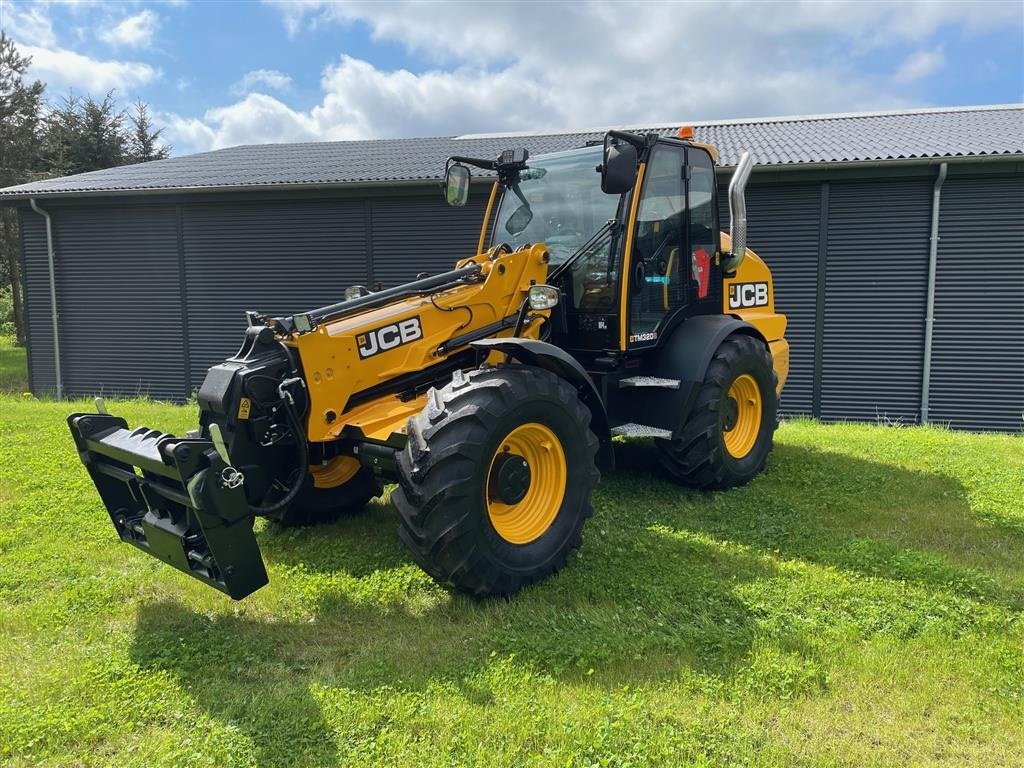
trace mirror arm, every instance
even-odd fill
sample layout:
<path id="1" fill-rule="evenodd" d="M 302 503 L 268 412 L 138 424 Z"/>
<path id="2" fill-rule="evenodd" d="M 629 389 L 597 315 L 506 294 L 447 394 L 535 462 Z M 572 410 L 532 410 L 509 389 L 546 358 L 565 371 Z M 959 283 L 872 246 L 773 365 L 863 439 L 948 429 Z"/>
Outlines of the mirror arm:
<path id="1" fill-rule="evenodd" d="M 510 188 L 516 196 L 526 208 L 532 210 L 529 202 L 522 192 L 519 185 L 518 179 L 510 184 Z"/>
<path id="2" fill-rule="evenodd" d="M 656 141 L 657 136 L 652 134 L 644 135 L 623 131 L 615 130 L 608 130 L 607 135 L 617 138 L 630 144 L 635 147 L 638 151 L 644 149 L 651 141 L 652 135 Z"/>
<path id="3" fill-rule="evenodd" d="M 452 163 L 462 163 L 474 166 L 486 170 L 496 171 L 498 166 L 497 161 L 461 156 L 450 156 L 446 162 L 446 167 Z"/>

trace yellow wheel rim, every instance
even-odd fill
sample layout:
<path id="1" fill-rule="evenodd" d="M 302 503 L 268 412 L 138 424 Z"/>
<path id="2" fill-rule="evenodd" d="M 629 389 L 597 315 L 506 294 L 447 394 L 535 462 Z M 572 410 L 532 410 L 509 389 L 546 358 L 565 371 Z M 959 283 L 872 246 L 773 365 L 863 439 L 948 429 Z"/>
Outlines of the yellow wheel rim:
<path id="1" fill-rule="evenodd" d="M 515 428 L 501 441 L 489 466 L 487 487 L 485 491 L 486 505 L 491 524 L 501 538 L 513 544 L 527 544 L 541 537 L 553 523 L 562 505 L 567 479 L 567 464 L 563 448 L 553 431 L 543 424 L 530 422 Z M 502 465 L 510 464 L 513 485 L 511 490 L 500 482 L 503 478 Z M 509 494 L 520 499 L 514 503 L 506 502 Z M 524 478 L 523 460 L 528 468 L 528 474 Z"/>
<path id="2" fill-rule="evenodd" d="M 750 374 L 742 374 L 734 380 L 728 392 L 723 417 L 723 433 L 726 450 L 733 458 L 742 458 L 748 455 L 755 445 L 760 429 L 762 417 L 762 400 L 760 390 L 755 379 Z"/>
<path id="3" fill-rule="evenodd" d="M 325 465 L 314 465 L 309 467 L 315 488 L 332 488 L 337 487 L 347 482 L 356 474 L 360 467 L 359 459 L 349 456 L 337 456 Z"/>

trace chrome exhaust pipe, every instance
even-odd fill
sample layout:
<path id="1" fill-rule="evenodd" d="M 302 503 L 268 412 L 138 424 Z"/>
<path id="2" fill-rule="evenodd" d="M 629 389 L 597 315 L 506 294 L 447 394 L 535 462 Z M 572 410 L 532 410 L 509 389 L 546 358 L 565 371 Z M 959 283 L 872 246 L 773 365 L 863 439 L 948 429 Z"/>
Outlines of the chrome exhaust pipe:
<path id="1" fill-rule="evenodd" d="M 753 166 L 753 161 L 749 152 L 743 151 L 729 185 L 730 234 L 731 246 L 731 253 L 723 259 L 723 268 L 725 272 L 734 272 L 742 263 L 746 254 L 747 219 L 745 201 L 745 188 Z"/>

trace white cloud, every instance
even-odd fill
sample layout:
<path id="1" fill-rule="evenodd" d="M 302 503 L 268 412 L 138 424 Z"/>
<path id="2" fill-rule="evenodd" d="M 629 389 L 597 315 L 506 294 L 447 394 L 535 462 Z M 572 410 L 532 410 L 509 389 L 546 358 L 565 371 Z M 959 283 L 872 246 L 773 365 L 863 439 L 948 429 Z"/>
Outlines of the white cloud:
<path id="1" fill-rule="evenodd" d="M 171 144 L 176 154 L 187 154 L 194 151 L 200 151 L 213 147 L 216 137 L 214 131 L 199 118 L 191 117 L 185 117 L 171 113 L 154 112 L 153 119 L 164 131 L 163 138 Z"/>
<path id="2" fill-rule="evenodd" d="M 702 34 L 737 43 L 728 53 L 757 41 L 831 33 L 869 45 L 929 37 L 943 24 L 954 23 L 976 30 L 1022 19 L 1020 5 L 1002 0 L 931 0 L 899 4 L 878 0 L 839 0 L 827 3 L 805 0 L 788 3 L 738 2 L 638 3 L 629 8 L 596 0 L 575 3 L 532 5 L 526 13 L 521 4 L 507 0 L 485 3 L 426 4 L 408 0 L 380 3 L 373 0 L 348 0 L 345 4 L 328 0 L 263 0 L 278 10 L 289 34 L 299 34 L 303 29 L 333 22 L 346 24 L 358 21 L 367 24 L 376 38 L 396 41 L 442 61 L 448 57 L 499 60 L 509 56 L 524 57 L 528 50 L 544 50 L 556 58 L 599 47 L 614 56 L 617 48 L 643 49 L 646 42 L 668 36 L 699 44 Z M 588 40 L 587 48 L 547 47 L 553 40 Z M 596 29 L 612 33 L 594 39 L 587 34 Z"/>
<path id="3" fill-rule="evenodd" d="M 897 83 L 911 83 L 927 77 L 941 70 L 945 63 L 944 51 L 940 48 L 932 50 L 919 50 L 909 55 L 904 61 L 893 77 Z"/>
<path id="4" fill-rule="evenodd" d="M 291 77 L 276 70 L 259 69 L 248 72 L 237 82 L 232 87 L 231 91 L 237 95 L 246 94 L 258 86 L 262 86 L 279 91 L 288 91 L 293 83 Z"/>
<path id="5" fill-rule="evenodd" d="M 39 7 L 32 7 L 26 8 L 10 2 L 3 2 L 0 11 L 2 18 L 2 26 L 9 36 L 21 45 L 33 45 L 51 47 L 56 45 L 56 37 L 50 20 Z"/>
<path id="6" fill-rule="evenodd" d="M 183 126 L 180 140 L 169 133 L 179 151 L 266 141 L 444 135 L 482 131 L 550 129 L 921 106 L 917 86 L 942 65 L 942 53 L 905 62 L 900 74 L 866 74 L 865 61 L 911 49 L 928 50 L 928 40 L 950 23 L 972 31 L 1021 22 L 1021 8 L 1013 3 L 951 2 L 880 3 L 867 0 L 829 3 L 636 3 L 628 5 L 599 2 L 531 4 L 527 10 L 512 2 L 442 4 L 271 0 L 292 37 L 318 25 L 365 25 L 374 39 L 396 43 L 434 63 L 426 73 L 384 68 L 344 55 L 322 71 L 320 102 L 309 110 L 296 110 L 282 100 L 255 93 L 206 113 L 200 121 L 205 130 Z"/>
<path id="7" fill-rule="evenodd" d="M 33 57 L 29 74 L 46 82 L 50 93 L 58 92 L 63 88 L 73 88 L 100 95 L 112 89 L 122 90 L 152 82 L 160 76 L 159 71 L 147 64 L 139 62 L 111 60 L 103 61 L 94 59 L 72 51 L 59 48 L 53 49 L 27 45 L 20 47 L 23 54 Z"/>
<path id="8" fill-rule="evenodd" d="M 98 37 L 105 42 L 118 47 L 144 48 L 150 46 L 159 24 L 159 16 L 151 10 L 146 9 L 136 14 L 125 18 L 112 27 L 101 29 L 98 33 Z"/>
<path id="9" fill-rule="evenodd" d="M 306 114 L 293 110 L 278 100 L 268 95 L 253 93 L 248 95 L 241 101 L 229 106 L 210 110 L 204 115 L 204 122 L 213 126 L 215 139 L 213 146 L 218 147 L 265 141 L 301 141 L 318 139 L 315 122 Z"/>

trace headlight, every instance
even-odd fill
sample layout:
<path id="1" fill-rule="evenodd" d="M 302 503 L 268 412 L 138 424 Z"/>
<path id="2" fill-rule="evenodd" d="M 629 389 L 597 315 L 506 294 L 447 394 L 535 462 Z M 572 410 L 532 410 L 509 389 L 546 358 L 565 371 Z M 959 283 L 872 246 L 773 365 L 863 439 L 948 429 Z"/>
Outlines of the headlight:
<path id="1" fill-rule="evenodd" d="M 528 296 L 530 308 L 534 310 L 545 310 L 553 308 L 558 304 L 559 298 L 559 290 L 552 286 L 542 284 L 530 286 Z"/>

